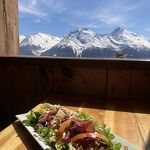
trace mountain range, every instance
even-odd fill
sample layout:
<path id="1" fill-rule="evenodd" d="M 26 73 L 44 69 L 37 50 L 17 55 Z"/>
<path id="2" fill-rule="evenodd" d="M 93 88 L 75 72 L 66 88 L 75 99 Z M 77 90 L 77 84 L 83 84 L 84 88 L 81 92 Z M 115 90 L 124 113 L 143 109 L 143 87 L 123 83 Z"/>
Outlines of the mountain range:
<path id="1" fill-rule="evenodd" d="M 118 55 L 121 56 L 128 58 L 150 58 L 150 40 L 147 38 L 143 36 L 138 34 L 119 27 L 115 29 L 115 30 L 108 34 L 102 34 L 96 33 L 86 28 L 80 28 L 70 32 L 69 34 L 63 37 L 58 37 L 47 34 L 42 33 L 38 33 L 33 35 L 26 36 L 24 35 L 20 35 L 19 37 L 20 49 L 20 55 L 49 56 L 53 56 L 74 57 L 99 57 L 103 58 L 105 57 L 109 58 L 113 58 L 118 57 L 117 53 L 122 55 Z"/>

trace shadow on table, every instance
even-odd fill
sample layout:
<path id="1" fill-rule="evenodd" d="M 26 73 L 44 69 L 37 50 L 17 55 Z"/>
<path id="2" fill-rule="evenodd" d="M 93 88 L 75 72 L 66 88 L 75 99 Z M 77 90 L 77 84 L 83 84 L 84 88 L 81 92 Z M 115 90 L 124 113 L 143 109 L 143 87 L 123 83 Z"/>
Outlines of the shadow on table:
<path id="1" fill-rule="evenodd" d="M 39 145 L 35 140 L 25 128 L 20 121 L 15 121 L 13 124 L 13 126 L 18 135 L 22 142 L 28 150 L 42 150 L 42 149 Z"/>
<path id="2" fill-rule="evenodd" d="M 52 104 L 59 104 L 65 106 L 73 106 L 89 108 L 101 109 L 106 110 L 104 109 L 111 110 L 127 112 L 141 113 L 150 114 L 150 102 L 149 100 L 145 101 L 136 100 L 122 99 L 110 99 L 112 100 L 106 99 L 102 99 L 94 97 L 76 96 L 64 96 L 60 95 L 62 96 L 53 96 L 46 100 L 44 101 L 47 102 L 48 102 Z"/>

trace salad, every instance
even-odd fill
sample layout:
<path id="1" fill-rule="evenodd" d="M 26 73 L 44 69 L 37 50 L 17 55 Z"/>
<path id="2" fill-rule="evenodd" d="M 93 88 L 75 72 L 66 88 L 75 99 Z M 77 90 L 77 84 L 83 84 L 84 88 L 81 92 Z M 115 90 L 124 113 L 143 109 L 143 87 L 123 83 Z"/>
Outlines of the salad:
<path id="1" fill-rule="evenodd" d="M 106 125 L 101 125 L 96 122 L 88 115 L 84 113 L 79 111 L 75 112 L 69 109 L 63 107 L 59 105 L 52 105 L 48 103 L 44 103 L 40 111 L 32 111 L 27 115 L 25 120 L 23 122 L 26 126 L 30 126 L 34 128 L 35 132 L 37 132 L 43 141 L 53 149 L 56 150 L 128 150 L 128 148 L 121 145 L 121 143 L 117 143 L 115 140 L 115 136 L 111 133 L 109 128 L 106 127 Z"/>

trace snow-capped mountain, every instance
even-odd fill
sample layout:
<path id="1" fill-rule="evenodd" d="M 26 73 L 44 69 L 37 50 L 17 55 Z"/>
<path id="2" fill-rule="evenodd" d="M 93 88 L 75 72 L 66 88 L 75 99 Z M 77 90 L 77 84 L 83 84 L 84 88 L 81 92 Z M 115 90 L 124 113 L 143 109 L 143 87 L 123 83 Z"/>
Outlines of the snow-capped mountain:
<path id="1" fill-rule="evenodd" d="M 128 58 L 150 58 L 150 40 L 146 38 L 145 37 L 129 31 L 121 28 L 116 28 L 112 33 L 106 34 L 99 34 L 92 31 L 86 28 L 80 28 L 76 30 L 71 32 L 66 36 L 62 38 L 54 37 L 39 33 L 31 36 L 27 36 L 20 44 L 20 49 L 25 48 L 27 53 L 26 54 L 38 55 L 47 56 L 56 56 L 77 57 L 112 57 L 112 58 L 116 57 L 118 53 L 123 55 Z M 26 53 L 21 53 L 24 54 Z"/>
<path id="2" fill-rule="evenodd" d="M 19 43 L 20 43 L 27 37 L 25 35 L 19 35 Z"/>
<path id="3" fill-rule="evenodd" d="M 124 55 L 126 55 L 126 57 L 131 58 L 150 58 L 150 43 L 149 39 L 141 35 L 136 34 L 138 33 L 131 32 L 127 30 L 120 28 L 115 29 L 110 35 L 109 35 L 112 40 L 116 43 L 118 43 L 119 48 Z"/>
<path id="4" fill-rule="evenodd" d="M 23 55 L 39 55 L 43 52 L 44 52 L 49 49 L 55 45 L 59 42 L 61 38 L 57 37 L 42 33 L 37 33 L 37 34 L 26 36 L 24 39 L 21 35 L 20 38 L 20 54 Z"/>
<path id="5" fill-rule="evenodd" d="M 82 52 L 88 49 L 92 49 L 97 48 L 101 49 L 105 48 L 116 49 L 116 51 L 118 47 L 113 44 L 112 43 L 110 39 L 107 36 L 98 34 L 85 28 L 80 28 L 76 30 L 72 32 L 71 32 L 65 37 L 57 44 L 49 50 L 42 54 L 43 55 L 48 56 L 46 55 L 55 56 L 70 56 L 74 57 L 75 56 L 80 57 L 82 56 Z"/>
<path id="6" fill-rule="evenodd" d="M 124 29 L 120 28 L 115 29 L 112 33 L 102 35 L 89 30 L 85 28 L 81 28 L 69 33 L 66 37 L 63 38 L 60 42 L 50 49 L 42 54 L 42 55 L 47 56 L 61 56 L 82 57 L 112 57 L 112 58 L 116 57 L 119 52 L 128 58 L 150 58 L 150 41 L 146 38 L 142 36 Z"/>

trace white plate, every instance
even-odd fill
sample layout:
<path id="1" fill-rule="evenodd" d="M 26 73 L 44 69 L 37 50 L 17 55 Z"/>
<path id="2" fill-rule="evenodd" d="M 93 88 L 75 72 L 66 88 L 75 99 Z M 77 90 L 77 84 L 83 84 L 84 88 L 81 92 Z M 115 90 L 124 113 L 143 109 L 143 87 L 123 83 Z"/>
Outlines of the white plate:
<path id="1" fill-rule="evenodd" d="M 29 126 L 26 126 L 23 124 L 28 131 L 37 142 L 43 149 L 44 150 L 52 150 L 52 148 L 51 148 L 46 144 L 44 142 L 39 135 L 35 132 L 33 128 Z M 137 148 L 133 145 L 128 142 L 122 138 L 116 135 L 115 136 L 115 141 L 118 142 L 119 142 L 123 145 L 128 147 L 128 150 L 138 150 L 138 148 Z M 26 114 L 20 114 L 15 116 L 21 121 L 21 122 L 26 119 L 27 119 L 26 116 L 28 114 L 24 113 Z"/>

